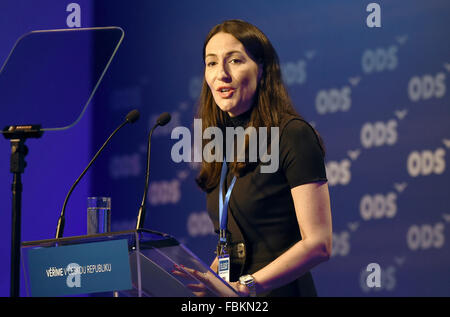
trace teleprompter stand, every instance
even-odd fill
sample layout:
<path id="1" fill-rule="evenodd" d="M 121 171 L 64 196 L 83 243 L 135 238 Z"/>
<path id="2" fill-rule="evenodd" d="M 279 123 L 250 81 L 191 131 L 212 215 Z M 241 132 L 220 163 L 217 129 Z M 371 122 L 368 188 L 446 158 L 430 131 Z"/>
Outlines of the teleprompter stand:
<path id="1" fill-rule="evenodd" d="M 40 138 L 45 130 L 56 132 L 70 129 L 80 122 L 102 79 L 113 59 L 124 37 L 124 31 L 119 27 L 109 27 L 43 30 L 32 31 L 22 35 L 16 42 L 0 69 L 0 130 L 0 134 L 11 141 L 11 158 L 10 169 L 13 174 L 12 197 L 11 284 L 10 292 L 11 296 L 20 296 L 21 274 L 20 260 L 22 192 L 21 176 L 26 166 L 25 157 L 28 151 L 25 141 L 29 138 Z M 40 123 L 37 125 L 31 125 L 27 123 Z M 89 78 L 88 85 L 85 78 Z"/>
<path id="2" fill-rule="evenodd" d="M 10 168 L 10 172 L 13 173 L 12 192 L 12 216 L 11 239 L 11 251 L 10 292 L 10 297 L 18 297 L 20 294 L 20 258 L 21 236 L 21 211 L 22 189 L 21 175 L 24 171 L 26 164 L 25 157 L 28 153 L 28 149 L 25 143 L 26 139 L 31 138 L 39 138 L 42 136 L 43 132 L 40 125 L 25 125 L 23 126 L 8 126 L 4 128 L 3 133 L 4 137 L 10 140 L 11 146 Z"/>

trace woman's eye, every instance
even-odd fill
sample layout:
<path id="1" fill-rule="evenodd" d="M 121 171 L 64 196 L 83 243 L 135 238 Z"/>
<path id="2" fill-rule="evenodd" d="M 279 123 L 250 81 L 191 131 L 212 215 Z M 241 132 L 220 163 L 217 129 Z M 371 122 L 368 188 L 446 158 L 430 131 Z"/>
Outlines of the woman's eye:
<path id="1" fill-rule="evenodd" d="M 206 65 L 209 67 L 213 66 L 217 63 L 215 62 L 208 62 Z"/>
<path id="2" fill-rule="evenodd" d="M 237 58 L 233 59 L 229 62 L 233 64 L 239 64 L 243 62 L 239 59 L 235 59 Z"/>

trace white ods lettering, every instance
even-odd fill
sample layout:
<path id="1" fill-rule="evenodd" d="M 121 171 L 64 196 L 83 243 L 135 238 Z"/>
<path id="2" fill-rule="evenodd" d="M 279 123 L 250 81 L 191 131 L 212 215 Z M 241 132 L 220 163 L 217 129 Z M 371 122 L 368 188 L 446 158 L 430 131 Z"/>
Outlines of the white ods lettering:
<path id="1" fill-rule="evenodd" d="M 379 147 L 384 145 L 388 145 L 392 146 L 396 143 L 398 138 L 397 127 L 397 121 L 393 119 L 386 122 L 382 122 L 380 121 L 372 123 L 368 122 L 362 126 L 360 134 L 361 144 L 364 148 Z"/>
<path id="2" fill-rule="evenodd" d="M 303 60 L 299 60 L 296 62 L 290 62 L 281 65 L 281 69 L 283 77 L 283 79 L 286 83 L 288 86 L 295 85 L 295 84 L 300 85 L 306 82 L 307 75 L 306 70 L 306 62 Z"/>
<path id="3" fill-rule="evenodd" d="M 444 233 L 445 227 L 443 222 L 439 222 L 433 225 L 429 224 L 416 225 L 412 225 L 408 230 L 406 238 L 408 247 L 409 249 L 414 251 L 419 250 L 426 250 L 432 248 L 440 249 L 444 246 L 445 242 L 445 237 Z"/>
<path id="4" fill-rule="evenodd" d="M 332 252 L 331 257 L 340 256 L 346 256 L 349 254 L 350 250 L 350 235 L 348 231 L 343 231 L 340 233 L 334 233 L 333 231 L 332 238 Z"/>
<path id="5" fill-rule="evenodd" d="M 212 222 L 207 212 L 202 212 L 198 213 L 194 212 L 189 215 L 187 223 L 187 229 L 190 237 L 205 236 L 210 234 L 214 234 L 214 227 Z"/>
<path id="6" fill-rule="evenodd" d="M 443 148 L 439 148 L 434 151 L 430 150 L 416 151 L 411 152 L 408 157 L 407 162 L 407 171 L 411 177 L 425 176 L 433 174 L 439 175 L 445 172 L 446 167 L 445 156 L 446 152 Z"/>
<path id="7" fill-rule="evenodd" d="M 408 96 L 411 101 L 416 102 L 422 100 L 427 100 L 433 98 L 442 98 L 446 93 L 446 84 L 445 82 L 446 78 L 446 74 L 442 72 L 438 72 L 435 76 L 428 74 L 421 76 L 415 76 L 411 78 L 408 84 Z"/>
<path id="8" fill-rule="evenodd" d="M 326 173 L 328 181 L 329 186 L 342 185 L 348 185 L 351 179 L 351 173 L 350 169 L 351 165 L 351 161 L 347 159 L 344 159 L 340 161 L 329 161 L 326 165 Z"/>
<path id="9" fill-rule="evenodd" d="M 151 205 L 161 205 L 174 204 L 178 203 L 181 198 L 180 182 L 178 179 L 174 179 L 170 181 L 162 180 L 164 181 L 154 181 L 149 184 L 148 201 Z"/>
<path id="10" fill-rule="evenodd" d="M 397 211 L 397 206 L 396 202 L 397 198 L 397 194 L 394 192 L 390 192 L 385 195 L 381 194 L 369 195 L 368 194 L 363 196 L 360 202 L 360 214 L 362 218 L 367 221 L 373 219 L 392 218 L 396 215 Z"/>
<path id="11" fill-rule="evenodd" d="M 363 53 L 361 62 L 362 66 L 362 71 L 367 74 L 374 73 L 374 72 L 378 73 L 386 70 L 391 71 L 397 67 L 398 63 L 398 59 L 397 54 L 398 50 L 397 46 L 393 45 L 386 48 L 367 49 Z"/>
<path id="12" fill-rule="evenodd" d="M 349 86 L 345 86 L 340 89 L 334 88 L 327 90 L 321 90 L 317 93 L 315 101 L 316 109 L 319 114 L 322 115 L 329 113 L 334 113 L 338 111 L 342 111 L 345 112 L 349 110 L 351 106 L 351 89 Z"/>
<path id="13" fill-rule="evenodd" d="M 112 179 L 118 179 L 122 178 L 133 177 L 141 175 L 142 170 L 141 165 L 140 155 L 137 153 L 133 153 L 135 154 L 113 156 L 110 161 L 109 168 L 109 172 Z"/>

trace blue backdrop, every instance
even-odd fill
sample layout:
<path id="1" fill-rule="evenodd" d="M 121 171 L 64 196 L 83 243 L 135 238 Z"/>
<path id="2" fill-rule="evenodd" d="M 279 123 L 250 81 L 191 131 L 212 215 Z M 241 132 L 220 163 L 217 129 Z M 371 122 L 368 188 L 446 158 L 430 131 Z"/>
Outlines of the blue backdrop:
<path id="1" fill-rule="evenodd" d="M 450 296 L 450 256 L 448 238 L 450 215 L 448 152 L 450 148 L 450 113 L 447 83 L 450 70 L 449 20 L 450 6 L 446 0 L 375 1 L 380 5 L 380 27 L 370 27 L 374 10 L 367 7 L 372 1 L 229 1 L 224 5 L 218 1 L 103 1 L 43 1 L 32 7 L 30 1 L 4 1 L 0 5 L 0 60 L 4 60 L 14 42 L 22 33 L 35 29 L 78 27 L 67 22 L 69 3 L 79 3 L 81 27 L 117 25 L 125 29 L 125 38 L 88 111 L 77 126 L 63 133 L 47 133 L 42 139 L 28 142 L 30 153 L 24 179 L 23 240 L 33 240 L 53 237 L 57 219 L 66 193 L 89 159 L 128 112 L 136 107 L 141 113 L 141 121 L 118 134 L 75 191 L 68 206 L 66 235 L 84 234 L 86 230 L 86 197 L 90 195 L 112 196 L 112 226 L 114 231 L 133 228 L 144 185 L 146 137 L 157 116 L 166 110 L 172 114 L 172 123 L 155 131 L 152 145 L 151 180 L 147 203 L 148 211 L 146 227 L 174 235 L 206 262 L 211 262 L 217 239 L 205 209 L 205 196 L 195 185 L 194 179 L 198 171 L 198 164 L 174 163 L 169 153 L 175 141 L 169 136 L 176 125 L 191 128 L 202 79 L 202 47 L 205 36 L 214 25 L 230 18 L 244 19 L 258 26 L 271 40 L 280 57 L 284 79 L 297 109 L 323 136 L 327 150 L 326 164 L 333 212 L 333 253 L 331 259 L 312 271 L 321 296 Z M 9 143 L 0 139 L 1 256 L 0 295 L 7 296 L 9 287 L 10 181 L 9 170 Z M 368 263 L 378 263 L 381 268 L 381 287 L 370 288 L 366 282 Z"/>

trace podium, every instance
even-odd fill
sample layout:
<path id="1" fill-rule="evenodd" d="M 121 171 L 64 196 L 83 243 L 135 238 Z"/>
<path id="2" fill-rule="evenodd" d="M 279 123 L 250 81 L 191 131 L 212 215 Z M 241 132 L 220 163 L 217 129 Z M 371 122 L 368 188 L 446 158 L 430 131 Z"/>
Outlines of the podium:
<path id="1" fill-rule="evenodd" d="M 196 297 L 201 290 L 203 296 L 214 297 L 222 296 L 233 297 L 239 296 L 230 285 L 224 281 L 187 248 L 170 235 L 144 229 L 126 231 L 26 242 L 22 242 L 21 255 L 24 271 L 27 296 L 87 296 L 91 293 L 95 296 L 158 297 Z"/>

